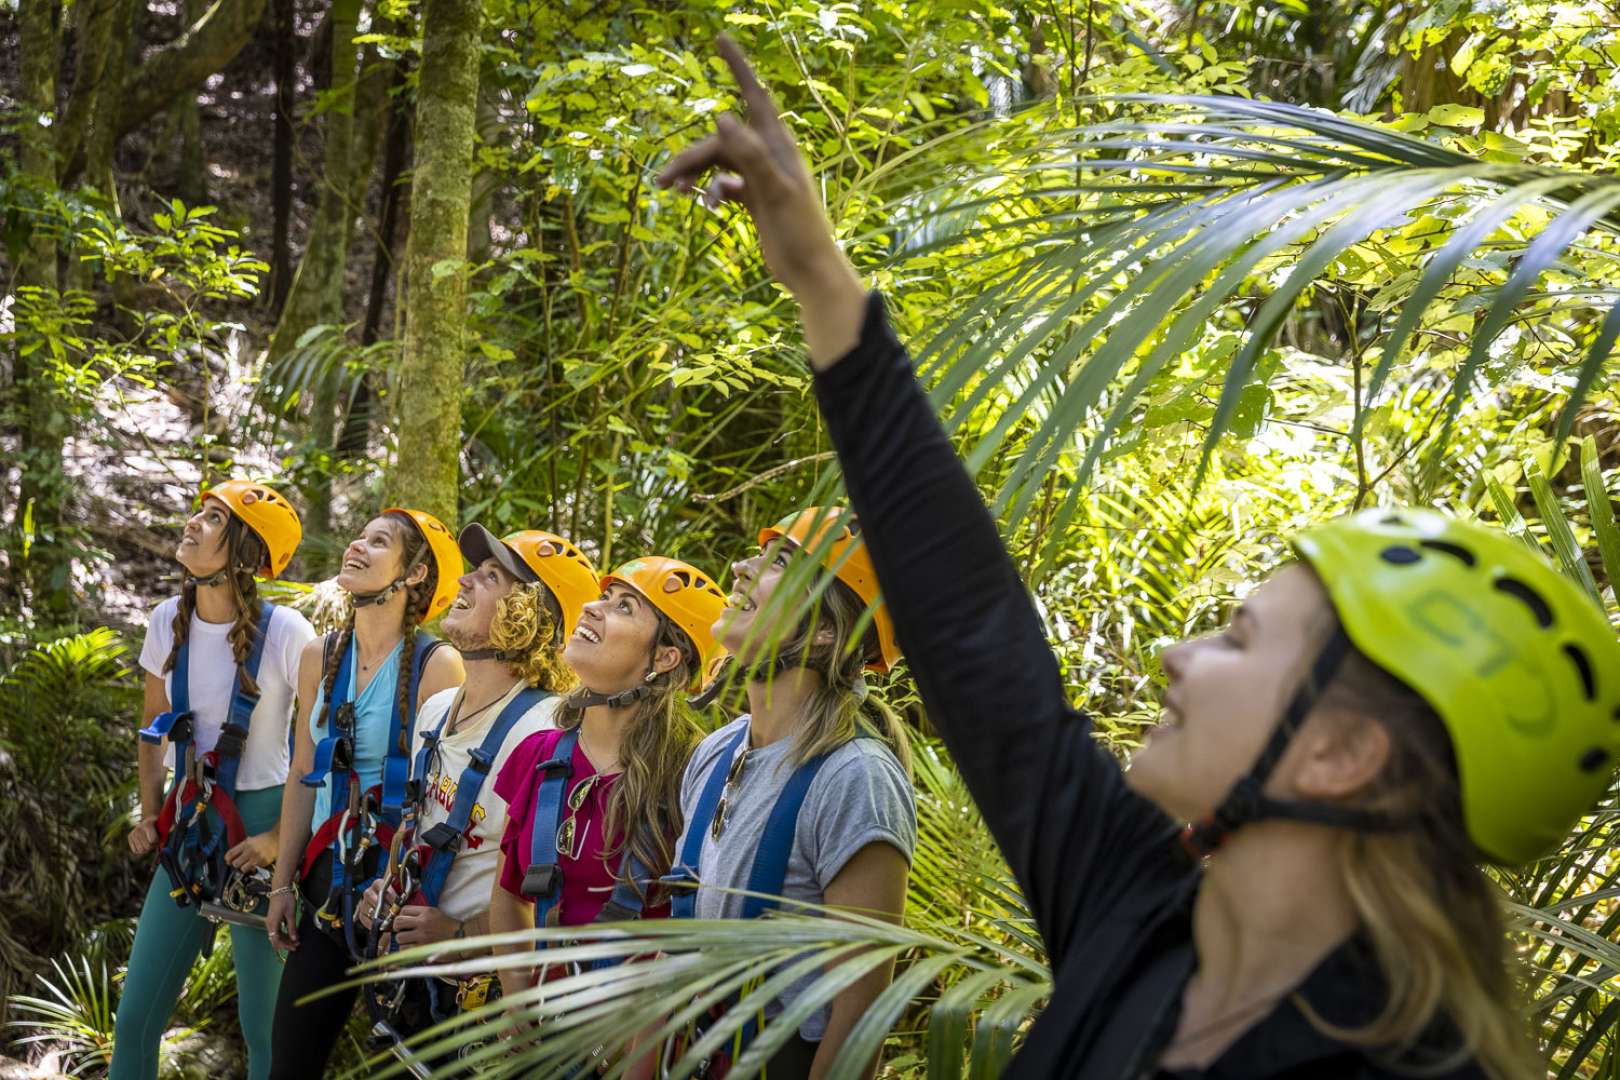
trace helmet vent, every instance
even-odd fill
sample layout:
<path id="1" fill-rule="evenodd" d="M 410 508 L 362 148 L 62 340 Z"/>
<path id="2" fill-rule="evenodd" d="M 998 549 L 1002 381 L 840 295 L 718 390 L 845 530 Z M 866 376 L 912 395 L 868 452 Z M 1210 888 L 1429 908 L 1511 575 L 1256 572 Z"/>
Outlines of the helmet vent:
<path id="1" fill-rule="evenodd" d="M 1494 586 L 1497 590 L 1508 594 L 1520 600 L 1530 609 L 1540 627 L 1549 629 L 1554 623 L 1552 612 L 1546 601 L 1534 589 L 1515 578 L 1503 577 L 1494 582 Z"/>
<path id="2" fill-rule="evenodd" d="M 1564 651 L 1569 657 L 1577 671 L 1582 683 L 1586 699 L 1590 701 L 1595 700 L 1596 693 L 1594 676 L 1588 659 L 1583 649 L 1576 644 L 1570 643 L 1563 646 Z"/>
<path id="3" fill-rule="evenodd" d="M 1466 548 L 1456 544 L 1439 540 L 1426 539 L 1419 542 L 1421 547 L 1450 555 L 1471 568 L 1477 565 L 1477 560 L 1473 553 Z"/>
<path id="4" fill-rule="evenodd" d="M 1603 767 L 1607 762 L 1609 758 L 1608 752 L 1603 748 L 1594 746 L 1584 752 L 1578 762 L 1580 769 L 1584 772 L 1593 772 Z"/>
<path id="5" fill-rule="evenodd" d="M 1395 545 L 1382 550 L 1380 556 L 1384 561 L 1396 565 L 1409 565 L 1421 561 L 1422 555 L 1412 548 L 1404 545 Z"/>
<path id="6" fill-rule="evenodd" d="M 1405 526 L 1408 524 L 1403 517 L 1398 514 L 1391 513 L 1380 519 L 1380 524 L 1387 526 Z"/>

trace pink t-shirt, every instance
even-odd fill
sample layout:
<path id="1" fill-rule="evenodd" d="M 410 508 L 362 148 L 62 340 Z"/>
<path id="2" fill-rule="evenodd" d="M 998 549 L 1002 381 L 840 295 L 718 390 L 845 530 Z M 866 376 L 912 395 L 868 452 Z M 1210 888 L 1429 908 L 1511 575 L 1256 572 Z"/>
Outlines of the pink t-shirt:
<path id="1" fill-rule="evenodd" d="M 574 926 L 591 923 L 611 896 L 616 877 L 602 856 L 605 823 L 610 793 L 620 774 L 603 774 L 593 784 L 578 813 L 576 824 L 580 857 L 574 860 L 567 852 L 560 853 L 559 865 L 564 879 L 557 913 L 559 925 Z M 507 802 L 507 820 L 499 847 L 505 859 L 499 885 L 513 895 L 522 897 L 521 885 L 529 866 L 536 797 L 541 779 L 536 767 L 550 759 L 565 731 L 548 729 L 531 735 L 515 748 L 495 779 L 495 792 Z M 572 776 L 566 785 L 567 795 L 597 774 L 584 752 L 576 745 L 572 758 Z M 643 918 L 662 918 L 670 915 L 668 902 L 644 910 Z"/>

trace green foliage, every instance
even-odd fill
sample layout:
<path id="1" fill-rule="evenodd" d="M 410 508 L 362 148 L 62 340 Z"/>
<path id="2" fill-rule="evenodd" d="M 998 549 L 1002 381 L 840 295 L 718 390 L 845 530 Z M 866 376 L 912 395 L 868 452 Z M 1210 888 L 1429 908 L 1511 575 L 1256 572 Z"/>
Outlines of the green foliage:
<path id="1" fill-rule="evenodd" d="M 77 944 L 78 937 L 107 917 L 129 910 L 139 873 L 124 842 L 131 785 L 129 761 L 136 740 L 127 722 L 138 713 L 139 697 L 131 685 L 123 645 L 110 630 L 99 629 L 33 647 L 0 677 L 0 769 L 10 794 L 0 805 L 0 913 L 0 977 L 8 990 L 44 967 L 45 959 Z"/>
<path id="2" fill-rule="evenodd" d="M 69 1075 L 81 1075 L 96 1069 L 103 1070 L 110 1064 L 114 1037 L 115 1002 L 105 961 L 93 966 L 89 957 L 81 957 L 75 962 L 51 961 L 54 979 L 41 972 L 36 977 L 44 996 L 17 994 L 11 998 L 10 1005 L 22 1018 L 11 1021 L 11 1026 L 28 1033 L 18 1040 L 23 1045 L 44 1044 L 57 1051 Z"/>
<path id="3" fill-rule="evenodd" d="M 977 1 L 644 6 L 497 0 L 486 5 L 478 170 L 489 187 L 489 251 L 438 261 L 430 275 L 467 274 L 469 329 L 462 387 L 461 520 L 563 531 L 604 563 L 659 549 L 719 571 L 786 509 L 837 496 L 837 470 L 814 408 L 793 309 L 760 266 L 745 217 L 657 191 L 650 182 L 669 151 L 737 102 L 707 43 L 726 29 L 753 51 L 815 167 L 842 243 L 879 288 L 1032 588 L 1073 696 L 1122 755 L 1156 717 L 1162 648 L 1219 624 L 1229 606 L 1285 556 L 1288 532 L 1357 506 L 1423 500 L 1496 521 L 1545 552 L 1616 616 L 1620 415 L 1610 355 L 1620 331 L 1616 245 L 1620 54 L 1593 17 L 1541 0 L 1363 0 L 1003 6 Z M 604 1003 L 606 978 L 584 977 L 539 1010 L 589 1002 L 560 1040 L 521 1051 L 533 1067 L 618 1039 L 705 975 L 718 988 L 813 945 L 840 959 L 816 984 L 823 1000 L 877 948 L 900 959 L 899 981 L 859 1034 L 894 1076 L 992 1076 L 1048 988 L 1039 936 L 948 755 L 923 737 L 916 748 L 920 830 L 905 929 L 800 917 L 657 938 L 664 959 L 631 970 L 628 1004 Z M 264 268 L 209 211 L 155 199 L 145 226 L 7 174 L 0 188 L 10 263 L 41 233 L 104 280 L 10 290 L 5 345 L 43 363 L 76 434 L 98 437 L 97 399 L 152 383 L 195 399 L 192 355 L 222 352 Z M 208 424 L 184 455 L 196 468 L 258 439 L 302 491 L 336 481 L 340 512 L 305 552 L 333 553 L 376 504 L 406 416 L 394 418 L 401 340 L 353 343 L 354 304 L 266 368 L 246 413 Z M 1554 859 L 1505 876 L 1552 1076 L 1612 1075 L 1620 1061 L 1612 797 Z M 63 776 L 28 781 L 0 812 L 1 895 L 24 889 L 58 915 L 119 891 L 117 775 L 127 775 L 133 702 L 122 690 L 100 718 Z M 71 522 L 47 522 L 4 501 L 11 572 L 72 538 Z M 0 747 L 28 768 L 54 768 L 33 715 L 0 699 Z M 0 953 L 14 972 L 73 944 L 66 935 L 0 921 Z M 408 58 L 422 48 L 410 4 L 388 2 L 362 42 Z M 108 838 L 95 860 L 38 832 L 39 801 L 71 790 L 70 836 Z M 337 452 L 308 420 L 323 394 L 373 439 Z M 217 956 L 192 973 L 194 1023 L 230 993 Z M 879 690 L 927 724 L 902 670 Z M 0 411 L 6 430 L 31 416 L 8 386 Z M 93 663 L 67 694 L 118 681 Z M 74 666 L 45 657 L 26 661 L 62 684 Z M 582 950 L 651 948 L 605 936 Z M 359 1027 L 344 1067 L 364 1072 Z"/>

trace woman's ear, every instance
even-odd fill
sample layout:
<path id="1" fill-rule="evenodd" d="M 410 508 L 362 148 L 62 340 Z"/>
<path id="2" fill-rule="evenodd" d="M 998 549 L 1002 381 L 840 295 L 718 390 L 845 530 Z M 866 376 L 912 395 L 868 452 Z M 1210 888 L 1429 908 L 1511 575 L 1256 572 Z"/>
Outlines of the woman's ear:
<path id="1" fill-rule="evenodd" d="M 652 663 L 652 670 L 658 674 L 663 674 L 673 670 L 681 663 L 681 651 L 677 646 L 667 644 L 655 646 Z"/>
<path id="2" fill-rule="evenodd" d="M 1371 717 L 1340 715 L 1321 715 L 1299 732 L 1302 752 L 1292 783 L 1300 797 L 1315 800 L 1330 800 L 1347 797 L 1367 788 L 1384 771 L 1393 750 L 1392 739 L 1384 725 Z"/>
<path id="3" fill-rule="evenodd" d="M 424 561 L 416 566 L 406 578 L 406 585 L 414 585 L 422 583 L 428 577 L 429 569 L 428 564 Z"/>

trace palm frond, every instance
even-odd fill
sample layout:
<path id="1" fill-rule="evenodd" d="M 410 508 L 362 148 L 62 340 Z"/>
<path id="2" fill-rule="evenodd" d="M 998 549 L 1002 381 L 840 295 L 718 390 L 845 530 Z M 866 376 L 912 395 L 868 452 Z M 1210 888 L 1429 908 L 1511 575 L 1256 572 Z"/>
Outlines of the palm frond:
<path id="1" fill-rule="evenodd" d="M 970 449 L 969 466 L 979 471 L 998 455 L 1013 455 L 995 502 L 1011 529 L 1031 513 L 1043 477 L 1061 468 L 1069 489 L 1047 524 L 1058 537 L 1081 510 L 1091 477 L 1110 439 L 1142 418 L 1142 398 L 1173 360 L 1195 347 L 1212 320 L 1243 311 L 1243 346 L 1225 363 L 1216 407 L 1204 433 L 1201 470 L 1235 421 L 1240 402 L 1289 318 L 1352 257 L 1377 266 L 1385 244 L 1421 219 L 1427 230 L 1407 256 L 1416 271 L 1380 287 L 1382 302 L 1399 310 L 1394 327 L 1379 340 L 1368 400 L 1384 391 L 1438 304 L 1451 311 L 1476 302 L 1475 329 L 1458 363 L 1423 375 L 1437 384 L 1441 447 L 1508 329 L 1530 303 L 1546 299 L 1606 314 L 1570 387 L 1562 424 L 1598 379 L 1620 330 L 1612 297 L 1582 276 L 1537 292 L 1538 283 L 1570 276 L 1574 258 L 1612 268 L 1620 213 L 1620 179 L 1571 170 L 1484 160 L 1403 132 L 1310 109 L 1237 98 L 1159 96 L 1109 99 L 1093 105 L 1128 117 L 1087 127 L 1050 129 L 1050 115 L 964 134 L 964 140 L 992 140 L 1016 161 L 992 177 L 969 165 L 939 184 L 898 231 L 915 232 L 933 215 L 949 216 L 954 229 L 938 243 L 965 258 L 999 257 L 1006 267 L 979 295 L 922 342 L 917 358 L 953 428 L 966 424 L 993 394 L 1010 403 Z M 1505 240 L 1522 245 L 1509 268 L 1483 269 L 1477 260 Z M 918 255 L 914 249 L 895 254 L 896 273 Z"/>
<path id="2" fill-rule="evenodd" d="M 1009 963 L 1005 947 L 994 947 L 981 935 L 946 927 L 910 928 L 859 915 L 798 905 L 802 910 L 755 920 L 680 920 L 544 930 L 472 940 L 454 947 L 467 958 L 447 960 L 443 945 L 399 953 L 388 974 L 465 974 L 517 967 L 586 965 L 608 958 L 624 962 L 599 970 L 579 970 L 471 1013 L 411 1040 L 415 1052 L 429 1058 L 469 1050 L 460 1060 L 498 1075 L 561 1076 L 580 1065 L 609 1061 L 607 1076 L 620 1076 L 650 1044 L 666 1043 L 673 1075 L 687 1075 L 707 1056 L 729 1044 L 745 1026 L 758 1023 L 758 1033 L 738 1058 L 731 1074 L 743 1079 L 755 1075 L 807 1017 L 828 1006 L 837 994 L 874 967 L 898 960 L 898 975 L 857 1024 L 834 1065 L 833 1076 L 856 1076 L 903 1018 L 921 1011 L 942 1028 L 929 1042 L 954 1045 L 999 1071 L 1011 1055 L 1012 1037 L 1051 990 L 1044 966 Z M 786 1010 L 771 1014 L 767 1005 L 796 982 L 803 987 Z M 495 944 L 523 943 L 531 950 L 505 956 L 473 955 Z M 700 1017 L 706 1020 L 701 1036 L 681 1038 Z M 984 1016 L 984 1032 L 967 1030 L 972 1015 Z M 367 1068 L 403 1068 L 378 1057 Z M 490 1035 L 487 1023 L 500 1033 L 492 1045 L 478 1045 Z"/>

